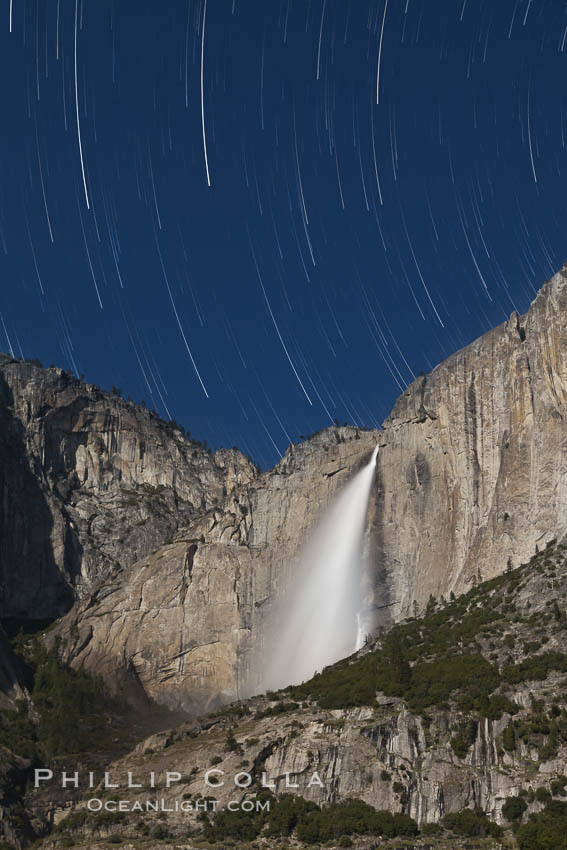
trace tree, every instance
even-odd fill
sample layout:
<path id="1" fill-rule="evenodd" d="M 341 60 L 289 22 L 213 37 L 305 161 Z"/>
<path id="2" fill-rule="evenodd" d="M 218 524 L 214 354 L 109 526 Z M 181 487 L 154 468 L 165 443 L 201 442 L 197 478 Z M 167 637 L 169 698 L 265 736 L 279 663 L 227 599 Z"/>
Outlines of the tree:
<path id="1" fill-rule="evenodd" d="M 433 614 L 436 610 L 437 606 L 437 600 L 431 593 L 426 607 L 426 616 Z"/>
<path id="2" fill-rule="evenodd" d="M 392 684 L 395 690 L 400 696 L 404 694 L 411 682 L 411 668 L 407 660 L 403 644 L 398 633 L 395 629 L 391 634 L 389 645 L 389 662 Z"/>
<path id="3" fill-rule="evenodd" d="M 502 742 L 504 749 L 508 752 L 514 751 L 516 747 L 515 732 L 513 724 L 509 723 L 505 728 L 502 735 Z"/>
<path id="4" fill-rule="evenodd" d="M 526 802 L 520 797 L 511 797 L 506 800 L 502 809 L 502 814 L 507 821 L 520 821 L 527 807 Z"/>

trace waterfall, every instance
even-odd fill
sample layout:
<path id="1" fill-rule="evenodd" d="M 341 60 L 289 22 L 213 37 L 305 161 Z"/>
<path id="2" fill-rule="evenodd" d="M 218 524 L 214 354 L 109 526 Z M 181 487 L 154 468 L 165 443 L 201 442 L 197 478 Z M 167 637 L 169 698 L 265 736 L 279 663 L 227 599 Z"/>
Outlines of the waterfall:
<path id="1" fill-rule="evenodd" d="M 267 637 L 263 662 L 262 689 L 275 689 L 307 680 L 324 667 L 352 653 L 363 644 L 367 622 L 364 611 L 364 570 L 363 545 L 369 499 L 378 451 L 376 447 L 368 464 L 358 472 L 330 504 L 301 553 L 289 586 L 275 602 L 270 631 Z"/>

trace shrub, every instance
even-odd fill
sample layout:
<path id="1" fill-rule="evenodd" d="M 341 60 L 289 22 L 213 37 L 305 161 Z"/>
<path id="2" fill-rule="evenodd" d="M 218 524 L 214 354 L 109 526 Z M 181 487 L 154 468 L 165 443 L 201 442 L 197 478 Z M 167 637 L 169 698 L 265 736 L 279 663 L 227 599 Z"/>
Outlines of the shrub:
<path id="1" fill-rule="evenodd" d="M 514 726 L 512 723 L 508 723 L 508 724 L 503 731 L 502 736 L 502 743 L 505 751 L 511 752 L 515 750 L 516 746 L 516 739 Z"/>
<path id="2" fill-rule="evenodd" d="M 217 811 L 212 820 L 206 822 L 204 831 L 206 839 L 215 842 L 223 841 L 229 838 L 241 841 L 252 841 L 261 834 L 268 838 L 295 836 L 299 841 L 319 845 L 330 840 L 338 841 L 353 835 L 382 835 L 388 838 L 418 835 L 417 823 L 407 815 L 376 810 L 361 800 L 352 799 L 320 808 L 314 803 L 293 795 L 283 795 L 277 801 L 266 792 L 258 798 L 270 799 L 272 803 L 270 811 L 253 814 L 240 812 Z"/>
<path id="3" fill-rule="evenodd" d="M 17 700 L 17 711 L 0 711 L 0 745 L 6 747 L 14 753 L 23 757 L 32 759 L 37 756 L 38 748 L 36 727 L 28 715 L 28 707 L 25 700 Z"/>
<path id="4" fill-rule="evenodd" d="M 94 822 L 97 828 L 105 828 L 108 826 L 123 822 L 125 817 L 124 813 L 116 811 L 104 811 L 95 815 Z"/>
<path id="5" fill-rule="evenodd" d="M 527 808 L 527 805 L 523 798 L 518 796 L 514 797 L 511 797 L 506 800 L 502 809 L 502 814 L 506 820 L 511 821 L 521 820 L 524 813 Z"/>
<path id="6" fill-rule="evenodd" d="M 498 686 L 499 682 L 498 668 L 487 661 L 482 655 L 475 653 L 443 657 L 430 662 L 417 663 L 412 669 L 412 682 L 405 695 L 410 708 L 419 712 L 425 708 L 447 702 L 454 691 L 462 690 L 468 703 L 466 708 L 482 710 L 488 703 L 488 694 Z"/>
<path id="7" fill-rule="evenodd" d="M 517 665 L 512 665 L 504 666 L 502 670 L 502 677 L 504 681 L 514 685 L 525 681 L 538 680 L 544 680 L 553 669 L 562 672 L 567 672 L 567 655 L 557 652 L 548 652 L 529 657 Z"/>
<path id="8" fill-rule="evenodd" d="M 166 839 L 170 837 L 170 833 L 167 828 L 160 824 L 158 824 L 151 832 L 152 837 L 158 839 Z"/>
<path id="9" fill-rule="evenodd" d="M 272 716 L 277 716 L 283 713 L 297 710 L 299 707 L 299 703 L 291 701 L 286 703 L 282 702 L 278 702 L 275 706 L 269 707 L 262 711 L 258 711 L 255 715 L 256 719 L 260 719 Z M 277 699 L 282 699 L 279 695 Z"/>
<path id="10" fill-rule="evenodd" d="M 470 748 L 476 740 L 478 724 L 474 720 L 470 719 L 460 724 L 457 734 L 451 738 L 451 746 L 456 755 L 461 759 L 465 758 Z"/>
<path id="11" fill-rule="evenodd" d="M 272 804 L 269 816 L 269 823 L 265 834 L 269 837 L 278 836 L 290 836 L 296 827 L 300 819 L 302 819 L 311 812 L 318 811 L 318 807 L 313 803 L 307 801 L 300 797 L 292 795 L 282 795 L 278 801 Z"/>
<path id="12" fill-rule="evenodd" d="M 541 786 L 536 789 L 535 796 L 536 802 L 547 803 L 551 798 L 551 793 L 545 786 Z"/>
<path id="13" fill-rule="evenodd" d="M 495 720 L 500 719 L 504 713 L 515 715 L 519 710 L 519 706 L 505 696 L 500 694 L 490 696 L 486 715 L 488 719 Z"/>
<path id="14" fill-rule="evenodd" d="M 442 832 L 442 828 L 440 824 L 436 823 L 426 823 L 421 828 L 421 834 L 424 836 L 432 836 L 440 834 Z"/>
<path id="15" fill-rule="evenodd" d="M 231 752 L 242 752 L 242 747 L 238 742 L 235 737 L 232 729 L 230 729 L 227 734 L 225 745 L 226 751 Z"/>
<path id="16" fill-rule="evenodd" d="M 550 788 L 552 796 L 565 796 L 565 786 L 567 783 L 567 779 L 564 777 L 552 780 Z"/>
<path id="17" fill-rule="evenodd" d="M 567 804 L 556 800 L 548 802 L 543 812 L 531 815 L 527 823 L 519 827 L 516 833 L 516 839 L 519 850 L 560 850 L 566 846 L 565 839 L 567 832 Z"/>
<path id="18" fill-rule="evenodd" d="M 376 810 L 361 800 L 348 800 L 341 803 L 331 805 L 300 819 L 296 831 L 296 837 L 301 841 L 320 844 L 343 834 L 383 835 L 389 838 L 414 835 L 418 833 L 417 825 L 413 819 L 405 815 Z"/>
<path id="19" fill-rule="evenodd" d="M 479 809 L 465 809 L 456 813 L 449 813 L 445 815 L 442 821 L 443 826 L 458 835 L 470 837 L 477 836 L 485 836 L 489 835 L 496 838 L 502 836 L 502 829 L 496 824 L 490 821 L 484 812 Z"/>

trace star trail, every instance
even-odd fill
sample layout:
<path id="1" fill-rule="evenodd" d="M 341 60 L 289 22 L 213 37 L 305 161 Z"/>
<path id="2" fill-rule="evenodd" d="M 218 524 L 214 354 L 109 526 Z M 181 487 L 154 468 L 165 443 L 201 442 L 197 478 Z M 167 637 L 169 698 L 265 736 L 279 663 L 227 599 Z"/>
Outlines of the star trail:
<path id="1" fill-rule="evenodd" d="M 266 468 L 294 441 L 336 421 L 376 428 L 384 419 L 398 394 L 418 375 L 516 311 L 524 313 L 539 287 L 567 258 L 567 228 L 565 124 L 567 117 L 567 17 L 565 4 L 542 0 L 450 0 L 199 0 L 158 2 L 121 0 L 4 0 L 0 7 L 2 130 L 0 136 L 0 351 L 62 367 L 104 388 L 115 387 L 215 447 L 236 445 Z"/>

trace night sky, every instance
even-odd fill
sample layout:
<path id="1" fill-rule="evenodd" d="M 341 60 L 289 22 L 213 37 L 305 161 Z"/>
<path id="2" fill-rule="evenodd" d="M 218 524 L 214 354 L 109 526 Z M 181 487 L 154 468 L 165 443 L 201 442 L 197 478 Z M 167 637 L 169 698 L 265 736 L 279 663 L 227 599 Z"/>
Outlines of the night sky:
<path id="1" fill-rule="evenodd" d="M 215 447 L 236 445 L 266 468 L 276 462 L 289 443 L 337 420 L 374 428 L 384 420 L 397 396 L 416 376 L 518 310 L 524 313 L 540 285 L 567 259 L 567 14 L 560 0 L 188 0 L 0 0 L 1 125 L 0 142 L 0 350 L 66 368 L 105 388 L 116 387 Z"/>

